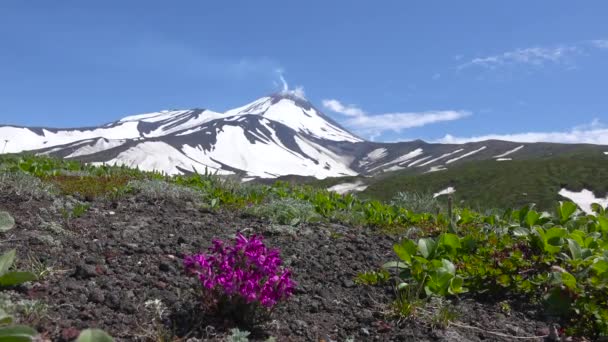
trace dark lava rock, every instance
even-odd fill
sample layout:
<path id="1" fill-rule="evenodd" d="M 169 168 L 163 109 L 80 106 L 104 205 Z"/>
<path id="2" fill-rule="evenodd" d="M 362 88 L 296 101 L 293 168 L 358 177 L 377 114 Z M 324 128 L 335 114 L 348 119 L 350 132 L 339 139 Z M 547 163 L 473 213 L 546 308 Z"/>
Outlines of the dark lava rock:
<path id="1" fill-rule="evenodd" d="M 92 278 L 97 276 L 96 268 L 94 265 L 84 264 L 81 264 L 77 265 L 72 277 L 79 279 L 87 279 Z"/>
<path id="2" fill-rule="evenodd" d="M 99 304 L 103 303 L 105 301 L 105 297 L 102 291 L 101 290 L 96 288 L 96 289 L 91 290 L 88 297 L 88 300 L 94 303 Z"/>

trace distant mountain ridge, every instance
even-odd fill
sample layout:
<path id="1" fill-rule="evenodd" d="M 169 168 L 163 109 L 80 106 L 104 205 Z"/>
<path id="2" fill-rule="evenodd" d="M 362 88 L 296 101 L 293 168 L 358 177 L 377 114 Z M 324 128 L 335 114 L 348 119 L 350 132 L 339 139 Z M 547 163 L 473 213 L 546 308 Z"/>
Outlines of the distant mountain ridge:
<path id="1" fill-rule="evenodd" d="M 273 178 L 289 175 L 309 176 L 318 178 L 365 175 L 404 170 L 419 173 L 442 171 L 454 165 L 471 161 L 493 159 L 497 162 L 507 162 L 512 159 L 540 158 L 586 150 L 604 151 L 608 148 L 594 145 L 573 145 L 538 143 L 529 144 L 501 141 L 486 141 L 464 144 L 432 144 L 419 140 L 397 143 L 380 143 L 367 141 L 349 131 L 316 108 L 307 100 L 290 93 L 280 93 L 266 96 L 240 107 L 221 113 L 205 109 L 172 110 L 128 116 L 102 126 L 66 129 L 38 127 L 0 126 L 0 141 L 5 141 L 5 154 L 27 151 L 99 164 L 104 163 L 138 167 L 143 170 L 156 170 L 171 174 L 180 174 L 208 169 L 223 174 L 236 174 L 244 178 Z"/>

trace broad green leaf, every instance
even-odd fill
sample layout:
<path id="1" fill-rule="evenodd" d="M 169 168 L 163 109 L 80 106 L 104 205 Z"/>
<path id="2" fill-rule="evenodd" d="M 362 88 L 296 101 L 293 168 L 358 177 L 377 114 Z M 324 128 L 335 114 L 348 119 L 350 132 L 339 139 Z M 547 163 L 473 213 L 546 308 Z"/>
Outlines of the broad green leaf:
<path id="1" fill-rule="evenodd" d="M 578 260 L 582 259 L 582 251 L 581 247 L 579 243 L 573 239 L 567 239 L 569 248 L 571 255 L 572 259 L 574 259 Z"/>
<path id="2" fill-rule="evenodd" d="M 393 248 L 398 257 L 403 261 L 411 265 L 412 260 L 412 256 L 416 254 L 417 250 L 416 244 L 412 241 L 408 239 L 404 239 L 398 244 L 394 244 Z"/>
<path id="3" fill-rule="evenodd" d="M 464 280 L 460 277 L 456 276 L 451 279 L 448 291 L 451 294 L 458 294 L 466 292 L 466 290 L 463 286 Z"/>
<path id="4" fill-rule="evenodd" d="M 12 265 L 14 261 L 16 255 L 16 251 L 17 250 L 13 249 L 0 256 L 0 275 L 6 273 Z"/>
<path id="5" fill-rule="evenodd" d="M 0 324 L 9 324 L 13 322 L 13 317 L 7 314 L 4 310 L 0 308 Z"/>
<path id="6" fill-rule="evenodd" d="M 10 230 L 15 226 L 15 222 L 13 218 L 8 212 L 4 211 L 0 211 L 0 232 L 6 232 Z"/>
<path id="7" fill-rule="evenodd" d="M 531 210 L 526 214 L 525 221 L 527 227 L 531 227 L 536 223 L 540 216 L 539 213 L 533 210 Z"/>
<path id="8" fill-rule="evenodd" d="M 591 268 L 599 274 L 601 274 L 607 272 L 608 272 L 608 261 L 604 259 L 598 259 L 597 261 L 592 264 Z"/>
<path id="9" fill-rule="evenodd" d="M 36 275 L 30 272 L 15 271 L 13 272 L 9 272 L 4 274 L 0 276 L 0 286 L 12 286 L 21 284 L 29 281 L 33 281 L 37 279 Z"/>
<path id="10" fill-rule="evenodd" d="M 409 267 L 408 265 L 401 261 L 391 261 L 382 265 L 382 268 L 387 269 L 408 269 Z"/>
<path id="11" fill-rule="evenodd" d="M 418 248 L 420 252 L 425 258 L 429 259 L 433 257 L 436 249 L 437 244 L 436 243 L 433 239 L 429 238 L 422 238 L 418 240 Z"/>
<path id="12" fill-rule="evenodd" d="M 569 220 L 572 215 L 577 209 L 577 205 L 572 202 L 568 201 L 565 201 L 558 205 L 558 214 L 561 221 L 563 223 Z"/>
<path id="13" fill-rule="evenodd" d="M 461 248 L 460 238 L 456 235 L 451 233 L 445 233 L 440 236 L 439 241 L 440 246 L 442 246 L 447 250 L 453 254 L 456 253 L 459 248 Z"/>
<path id="14" fill-rule="evenodd" d="M 87 329 L 83 331 L 82 331 L 76 341 L 77 342 L 112 342 L 114 341 L 112 337 L 111 337 L 106 333 L 102 330 L 98 329 Z"/>
<path id="15" fill-rule="evenodd" d="M 446 259 L 442 259 L 441 261 L 442 263 L 442 267 L 439 269 L 443 272 L 445 272 L 452 275 L 456 275 L 455 274 L 456 269 L 454 264 L 450 261 Z"/>
<path id="16" fill-rule="evenodd" d="M 597 215 L 602 216 L 604 215 L 605 211 L 605 210 L 600 204 L 596 203 L 592 203 L 591 206 L 592 211 L 596 213 Z"/>
<path id="17" fill-rule="evenodd" d="M 34 336 L 38 335 L 38 332 L 32 328 L 22 325 L 17 325 L 13 326 L 4 327 L 0 328 L 0 342 L 27 342 L 32 341 Z"/>
<path id="18" fill-rule="evenodd" d="M 608 233 L 608 218 L 601 216 L 597 217 L 598 221 L 601 231 L 605 233 Z"/>
<path id="19" fill-rule="evenodd" d="M 523 227 L 515 227 L 512 232 L 514 236 L 518 237 L 527 236 L 530 234 L 530 230 L 527 229 Z"/>
<path id="20" fill-rule="evenodd" d="M 576 288 L 576 281 L 575 277 L 571 274 L 567 272 L 562 272 L 561 274 L 561 278 L 564 285 L 571 290 L 575 290 Z"/>

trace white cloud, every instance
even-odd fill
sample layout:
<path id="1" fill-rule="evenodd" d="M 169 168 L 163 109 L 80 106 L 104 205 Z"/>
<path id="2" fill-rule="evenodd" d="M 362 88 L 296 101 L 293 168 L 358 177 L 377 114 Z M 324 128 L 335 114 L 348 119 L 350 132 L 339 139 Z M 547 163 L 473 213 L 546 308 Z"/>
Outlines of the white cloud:
<path id="1" fill-rule="evenodd" d="M 414 112 L 400 112 L 369 115 L 361 109 L 352 105 L 343 105 L 340 101 L 333 99 L 323 100 L 323 106 L 328 109 L 334 112 L 348 117 L 346 120 L 342 121 L 346 126 L 352 128 L 361 134 L 368 135 L 372 140 L 387 131 L 393 131 L 398 133 L 405 129 L 424 126 L 430 124 L 447 121 L 457 120 L 472 114 L 468 111 L 452 110 L 436 111 Z"/>
<path id="2" fill-rule="evenodd" d="M 441 143 L 456 143 L 456 144 L 494 139 L 495 140 L 502 140 L 518 142 L 542 142 L 565 143 L 583 143 L 604 145 L 608 145 L 608 127 L 601 124 L 598 120 L 594 120 L 592 123 L 574 127 L 570 131 L 554 132 L 531 132 L 508 134 L 493 134 L 470 137 L 456 137 L 449 134 L 437 141 Z"/>
<path id="3" fill-rule="evenodd" d="M 594 47 L 601 49 L 608 49 L 608 39 L 604 40 L 592 40 L 591 43 Z"/>
<path id="4" fill-rule="evenodd" d="M 580 41 L 572 44 L 564 44 L 550 47 L 546 46 L 540 46 L 524 48 L 520 48 L 494 55 L 474 58 L 469 61 L 458 66 L 458 70 L 473 67 L 481 67 L 489 69 L 495 69 L 502 66 L 514 65 L 519 64 L 539 66 L 543 66 L 547 64 L 564 64 L 569 65 L 573 57 L 577 55 L 584 55 L 592 49 L 608 49 L 608 39 Z"/>
<path id="5" fill-rule="evenodd" d="M 340 101 L 333 99 L 323 100 L 323 106 L 328 109 L 332 111 L 343 115 L 350 116 L 361 116 L 365 115 L 365 112 L 359 108 L 353 105 L 343 105 Z"/>
<path id="6" fill-rule="evenodd" d="M 457 69 L 462 69 L 476 66 L 488 68 L 492 69 L 500 66 L 518 64 L 527 64 L 541 66 L 547 63 L 557 64 L 568 60 L 570 56 L 581 53 L 581 49 L 576 46 L 559 46 L 550 48 L 544 47 L 535 47 L 519 49 L 502 53 L 497 55 L 475 58 L 468 62 L 460 65 Z"/>

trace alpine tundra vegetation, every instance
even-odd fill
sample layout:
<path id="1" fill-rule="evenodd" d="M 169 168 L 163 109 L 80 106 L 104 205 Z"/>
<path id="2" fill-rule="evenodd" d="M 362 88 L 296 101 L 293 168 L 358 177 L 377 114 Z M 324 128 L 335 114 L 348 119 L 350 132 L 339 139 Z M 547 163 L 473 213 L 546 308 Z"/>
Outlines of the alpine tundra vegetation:
<path id="1" fill-rule="evenodd" d="M 588 214 L 568 200 L 557 203 L 551 212 L 535 210 L 534 206 L 483 213 L 456 204 L 449 208 L 431 195 L 398 194 L 391 202 L 363 199 L 351 194 L 340 195 L 324 189 L 278 181 L 270 185 L 242 183 L 210 173 L 171 176 L 121 167 L 99 166 L 38 156 L 8 155 L 0 157 L 2 188 L 3 269 L 0 281 L 6 294 L 2 306 L 7 330 L 25 336 L 41 336 L 59 340 L 77 339 L 79 331 L 89 326 L 100 327 L 119 340 L 177 340 L 195 337 L 207 340 L 222 340 L 243 336 L 256 340 L 301 338 L 314 339 L 330 334 L 338 339 L 395 339 L 433 335 L 471 340 L 546 337 L 555 326 L 561 336 L 595 339 L 608 334 L 608 210 L 597 203 Z M 34 314 L 27 304 L 33 301 L 44 310 Z M 40 188 L 28 190 L 28 182 Z M 18 268 L 10 270 L 15 260 Z"/>

